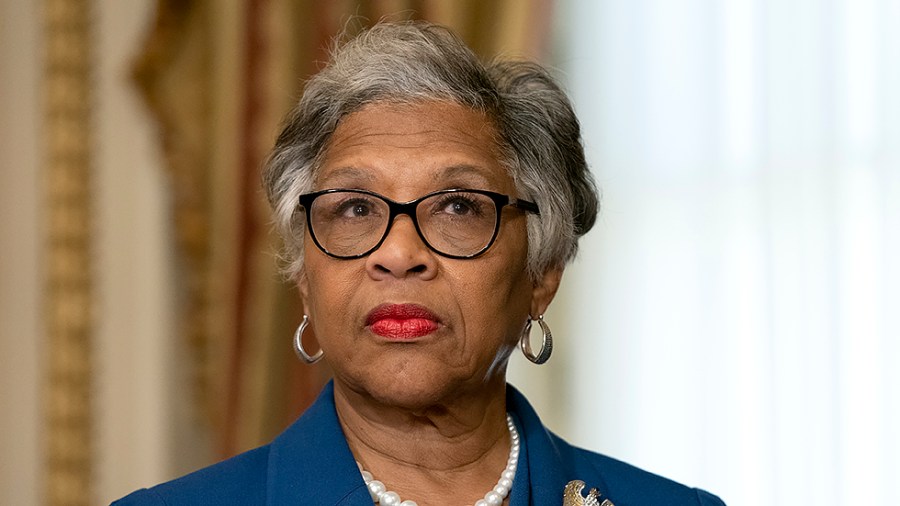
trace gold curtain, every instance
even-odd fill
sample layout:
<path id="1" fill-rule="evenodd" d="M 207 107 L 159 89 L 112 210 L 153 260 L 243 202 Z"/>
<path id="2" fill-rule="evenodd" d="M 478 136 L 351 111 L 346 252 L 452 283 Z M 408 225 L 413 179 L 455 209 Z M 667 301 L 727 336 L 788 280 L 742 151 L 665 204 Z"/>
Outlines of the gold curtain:
<path id="1" fill-rule="evenodd" d="M 46 503 L 50 505 L 90 505 L 92 474 L 92 334 L 93 330 L 91 264 L 92 197 L 91 182 L 93 170 L 91 88 L 94 68 L 90 3 L 86 0 L 46 0 L 43 5 L 43 36 L 46 49 L 43 74 L 45 146 L 43 194 L 47 214 L 44 252 L 46 265 L 43 291 L 48 359 L 45 385 L 46 475 Z"/>
<path id="2" fill-rule="evenodd" d="M 217 433 L 221 456 L 227 456 L 265 442 L 291 422 L 314 399 L 329 373 L 322 364 L 304 368 L 291 353 L 290 340 L 303 312 L 295 288 L 281 281 L 276 271 L 277 240 L 271 235 L 268 209 L 259 186 L 261 164 L 276 135 L 280 119 L 298 97 L 303 79 L 316 71 L 332 38 L 345 27 L 362 27 L 380 19 L 426 19 L 453 27 L 479 55 L 492 56 L 499 53 L 541 59 L 546 53 L 553 0 L 158 0 L 157 16 L 141 54 L 135 59 L 134 77 L 160 127 L 161 140 L 173 183 L 175 225 L 181 253 L 182 333 L 192 348 L 198 421 Z"/>

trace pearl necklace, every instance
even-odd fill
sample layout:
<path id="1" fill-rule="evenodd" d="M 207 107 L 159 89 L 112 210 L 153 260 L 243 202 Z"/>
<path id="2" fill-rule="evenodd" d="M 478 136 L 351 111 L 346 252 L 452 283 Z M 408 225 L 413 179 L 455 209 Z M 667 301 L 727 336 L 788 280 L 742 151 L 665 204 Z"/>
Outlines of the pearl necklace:
<path id="1" fill-rule="evenodd" d="M 511 416 L 507 413 L 507 422 L 510 435 L 511 447 L 507 464 L 496 486 L 484 496 L 484 498 L 476 502 L 474 506 L 494 506 L 501 505 L 509 493 L 515 475 L 520 449 L 520 438 Z M 359 469 L 374 502 L 383 506 L 418 506 L 415 502 L 410 500 L 402 501 L 398 493 L 387 490 L 385 485 L 381 481 L 375 480 L 371 473 L 364 470 L 361 464 L 357 462 Z"/>

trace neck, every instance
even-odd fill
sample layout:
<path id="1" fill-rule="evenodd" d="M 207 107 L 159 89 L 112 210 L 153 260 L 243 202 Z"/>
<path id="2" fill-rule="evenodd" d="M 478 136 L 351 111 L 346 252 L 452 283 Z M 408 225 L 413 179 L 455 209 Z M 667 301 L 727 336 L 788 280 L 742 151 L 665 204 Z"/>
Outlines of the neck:
<path id="1" fill-rule="evenodd" d="M 509 433 L 506 421 L 505 382 L 501 380 L 494 385 L 489 384 L 471 394 L 463 394 L 449 401 L 421 408 L 410 409 L 384 405 L 366 394 L 349 388 L 335 380 L 335 403 L 339 419 L 351 450 L 363 467 L 389 488 L 423 506 L 430 504 L 447 504 L 450 496 L 453 504 L 473 504 L 495 485 L 500 474 L 505 468 L 510 448 Z"/>

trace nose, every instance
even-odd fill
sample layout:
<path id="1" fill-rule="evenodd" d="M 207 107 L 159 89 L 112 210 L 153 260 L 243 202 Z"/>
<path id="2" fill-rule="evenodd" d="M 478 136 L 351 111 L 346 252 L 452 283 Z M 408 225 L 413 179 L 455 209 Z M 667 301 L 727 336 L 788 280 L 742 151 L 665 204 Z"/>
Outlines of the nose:
<path id="1" fill-rule="evenodd" d="M 387 235 L 381 245 L 366 258 L 366 269 L 372 279 L 382 279 L 393 278 L 402 279 L 412 277 L 423 279 L 430 279 L 435 275 L 437 268 L 435 255 L 423 241 L 419 235 L 411 218 L 405 215 L 400 215 L 395 218 Z"/>

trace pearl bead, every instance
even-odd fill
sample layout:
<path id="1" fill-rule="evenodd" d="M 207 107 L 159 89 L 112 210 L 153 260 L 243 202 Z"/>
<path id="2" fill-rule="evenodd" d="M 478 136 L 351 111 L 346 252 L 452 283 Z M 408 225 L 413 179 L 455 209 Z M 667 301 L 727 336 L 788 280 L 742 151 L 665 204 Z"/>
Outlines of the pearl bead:
<path id="1" fill-rule="evenodd" d="M 508 478 L 504 477 L 503 476 L 498 483 L 508 489 L 511 489 L 512 484 L 512 480 Z"/>
<path id="2" fill-rule="evenodd" d="M 384 493 L 380 497 L 379 504 L 386 506 L 397 506 L 400 504 L 401 500 L 398 494 L 394 492 L 389 491 Z"/>
<path id="3" fill-rule="evenodd" d="M 485 495 L 484 499 L 488 505 L 494 506 L 498 506 L 502 504 L 504 498 L 493 490 Z"/>
<path id="4" fill-rule="evenodd" d="M 361 470 L 361 474 L 365 482 L 367 483 L 371 482 L 374 479 L 371 473 L 368 472 L 363 470 L 362 472 Z"/>
<path id="5" fill-rule="evenodd" d="M 502 474 L 502 477 L 509 480 L 513 480 L 515 476 L 514 472 L 509 470 L 505 470 Z"/>
<path id="6" fill-rule="evenodd" d="M 489 504 L 482 499 L 480 500 L 478 500 L 475 504 L 475 506 L 489 506 L 487 505 Z"/>
<path id="7" fill-rule="evenodd" d="M 508 488 L 503 486 L 499 484 L 495 486 L 493 490 L 499 495 L 503 497 L 504 497 L 509 493 L 509 489 Z"/>
<path id="8" fill-rule="evenodd" d="M 410 500 L 406 500 L 399 504 L 401 505 L 398 506 L 418 506 L 416 502 Z"/>
<path id="9" fill-rule="evenodd" d="M 386 488 L 384 484 L 377 480 L 373 480 L 366 484 L 368 489 L 373 500 L 378 501 L 385 492 Z"/>

